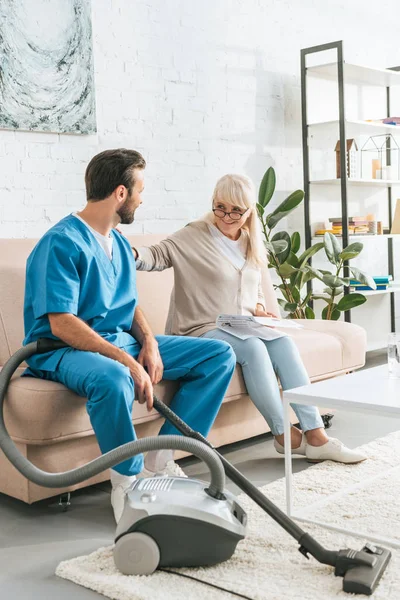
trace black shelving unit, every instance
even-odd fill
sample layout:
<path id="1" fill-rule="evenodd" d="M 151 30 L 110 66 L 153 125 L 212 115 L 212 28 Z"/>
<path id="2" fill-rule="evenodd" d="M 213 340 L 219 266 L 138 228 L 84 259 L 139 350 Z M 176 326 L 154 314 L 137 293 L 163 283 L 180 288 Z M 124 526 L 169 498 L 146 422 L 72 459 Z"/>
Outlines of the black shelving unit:
<path id="1" fill-rule="evenodd" d="M 304 190 L 305 194 L 304 205 L 305 235 L 305 245 L 308 249 L 312 244 L 312 237 L 310 217 L 311 210 L 311 194 L 309 140 L 309 125 L 307 121 L 307 57 L 312 54 L 320 53 L 330 50 L 336 50 L 338 95 L 338 101 L 340 153 L 340 187 L 342 230 L 342 240 L 343 248 L 349 244 L 348 214 L 348 182 L 346 160 L 346 139 L 345 92 L 345 65 L 342 40 L 330 43 L 307 48 L 301 50 L 301 90 L 302 124 L 303 170 Z M 393 239 L 389 236 L 387 240 L 388 262 L 388 273 L 394 278 L 393 243 Z M 390 293 L 390 311 L 391 331 L 395 332 L 395 302 L 394 293 Z M 387 189 L 387 195 L 389 223 L 391 229 L 393 210 L 391 185 Z M 390 86 L 386 86 L 386 108 L 387 116 L 391 117 L 390 94 Z M 345 312 L 345 322 L 351 322 L 351 310 Z M 390 147 L 387 147 L 387 164 L 390 165 Z M 387 70 L 400 71 L 400 67 L 392 67 Z M 308 284 L 308 291 L 311 290 L 312 283 L 311 280 Z M 350 293 L 346 287 L 344 294 Z"/>

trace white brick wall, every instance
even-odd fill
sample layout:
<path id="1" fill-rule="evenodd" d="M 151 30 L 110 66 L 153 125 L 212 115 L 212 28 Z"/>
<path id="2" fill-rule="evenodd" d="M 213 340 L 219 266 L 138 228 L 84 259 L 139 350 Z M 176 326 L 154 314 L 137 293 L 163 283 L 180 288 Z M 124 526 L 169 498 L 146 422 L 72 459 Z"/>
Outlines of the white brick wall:
<path id="1" fill-rule="evenodd" d="M 84 204 L 83 174 L 88 160 L 97 152 L 110 147 L 127 146 L 142 151 L 148 162 L 145 201 L 127 232 L 171 232 L 208 209 L 215 180 L 228 171 L 247 172 L 257 183 L 268 166 L 273 165 L 277 168 L 279 196 L 302 184 L 300 119 L 299 58 L 300 48 L 339 39 L 344 39 L 346 60 L 379 66 L 399 64 L 398 25 L 393 17 L 398 7 L 396 0 L 384 0 L 377 5 L 358 0 L 333 0 L 322 7 L 318 0 L 172 0 L 92 0 L 98 124 L 98 135 L 82 136 L 0 131 L 0 237 L 38 236 L 63 216 Z M 301 212 L 291 225 L 301 227 Z"/>

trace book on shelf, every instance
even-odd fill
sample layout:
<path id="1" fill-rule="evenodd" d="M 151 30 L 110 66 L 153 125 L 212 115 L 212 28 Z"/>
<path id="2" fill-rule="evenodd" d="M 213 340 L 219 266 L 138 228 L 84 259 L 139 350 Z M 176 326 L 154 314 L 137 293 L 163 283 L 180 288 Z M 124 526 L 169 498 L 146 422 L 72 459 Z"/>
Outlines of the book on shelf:
<path id="1" fill-rule="evenodd" d="M 383 276 L 373 276 L 373 279 L 376 285 L 376 290 L 386 290 L 393 278 L 392 275 L 387 275 Z M 350 279 L 350 289 L 353 291 L 371 291 L 374 289 L 369 286 L 362 283 L 355 279 Z"/>
<path id="2" fill-rule="evenodd" d="M 375 290 L 369 286 L 365 285 L 350 285 L 350 290 L 355 292 L 362 291 L 371 291 L 386 290 L 389 286 L 386 284 L 379 284 L 378 286 L 377 284 Z"/>
<path id="3" fill-rule="evenodd" d="M 349 224 L 352 223 L 359 224 L 357 223 L 368 224 L 369 220 L 365 217 L 367 216 L 357 216 L 353 217 L 348 217 L 348 220 Z M 332 217 L 328 219 L 330 223 L 337 223 L 335 222 L 342 224 L 342 217 Z"/>
<path id="4" fill-rule="evenodd" d="M 352 216 L 348 218 L 348 233 L 351 235 L 375 235 L 369 229 L 369 219 L 365 216 Z M 342 236 L 343 232 L 342 219 L 341 217 L 331 217 L 328 219 L 329 223 L 328 227 L 323 227 L 316 230 L 315 234 L 316 236 L 323 235 L 326 233 L 332 233 L 333 235 Z"/>
<path id="5" fill-rule="evenodd" d="M 314 236 L 322 236 L 326 233 L 331 233 L 337 236 L 342 236 L 343 231 L 341 227 L 334 227 L 336 228 L 318 229 L 316 230 Z M 353 227 L 349 226 L 348 231 L 349 235 L 368 235 L 370 236 L 377 235 L 368 231 L 368 227 Z"/>
<path id="6" fill-rule="evenodd" d="M 372 276 L 372 278 L 376 284 L 384 284 L 388 285 L 393 279 L 393 275 L 384 275 L 380 276 Z M 357 280 L 355 279 L 351 279 L 350 281 L 350 285 L 364 285 Z"/>

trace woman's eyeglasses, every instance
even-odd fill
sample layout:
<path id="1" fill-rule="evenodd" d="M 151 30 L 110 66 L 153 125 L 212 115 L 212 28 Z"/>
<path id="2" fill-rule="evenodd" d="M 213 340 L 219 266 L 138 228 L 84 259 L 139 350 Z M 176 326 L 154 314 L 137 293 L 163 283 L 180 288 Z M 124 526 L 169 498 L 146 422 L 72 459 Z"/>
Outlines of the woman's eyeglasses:
<path id="1" fill-rule="evenodd" d="M 232 220 L 240 220 L 247 211 L 248 209 L 242 213 L 238 212 L 227 212 L 221 209 L 217 208 L 213 208 L 212 211 L 216 217 L 223 219 L 227 214 Z"/>

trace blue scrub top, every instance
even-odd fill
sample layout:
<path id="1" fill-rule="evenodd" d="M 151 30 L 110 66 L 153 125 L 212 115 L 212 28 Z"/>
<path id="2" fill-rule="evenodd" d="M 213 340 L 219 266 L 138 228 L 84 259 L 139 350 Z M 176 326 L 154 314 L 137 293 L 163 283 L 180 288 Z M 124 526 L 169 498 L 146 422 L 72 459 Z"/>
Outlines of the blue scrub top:
<path id="1" fill-rule="evenodd" d="M 70 214 L 49 230 L 41 239 L 31 253 L 27 261 L 24 312 L 25 337 L 23 345 L 43 337 L 56 339 L 51 332 L 48 313 L 69 313 L 75 315 L 87 323 L 91 328 L 108 341 L 119 347 L 132 344 L 131 328 L 137 303 L 136 274 L 135 261 L 128 239 L 112 229 L 113 245 L 112 261 L 107 256 L 104 250 L 85 224 Z M 61 349 L 47 354 L 32 356 L 27 362 L 32 369 L 55 370 L 66 349 Z"/>

